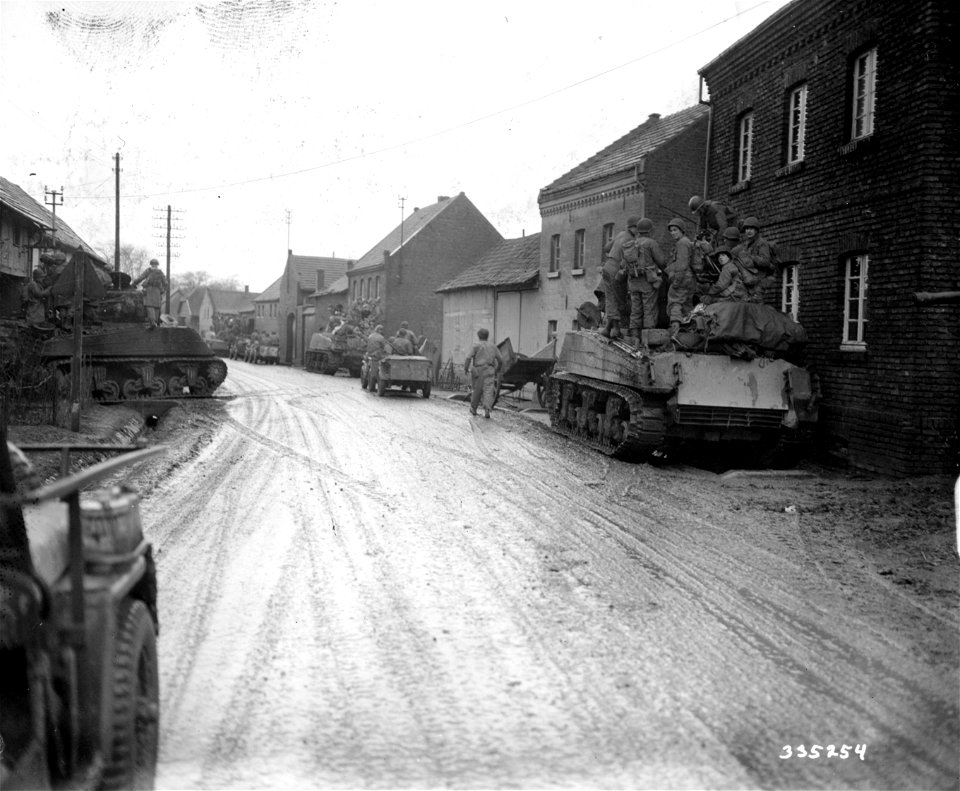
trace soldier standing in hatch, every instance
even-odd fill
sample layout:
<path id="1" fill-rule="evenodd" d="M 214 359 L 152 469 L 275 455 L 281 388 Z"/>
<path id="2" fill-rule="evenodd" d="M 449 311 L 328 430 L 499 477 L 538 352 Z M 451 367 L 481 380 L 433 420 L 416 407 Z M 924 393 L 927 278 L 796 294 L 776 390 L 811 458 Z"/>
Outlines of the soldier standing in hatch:
<path id="1" fill-rule="evenodd" d="M 478 342 L 474 344 L 464 363 L 464 370 L 471 375 L 472 387 L 470 413 L 475 416 L 482 397 L 484 409 L 484 417 L 488 419 L 495 400 L 497 383 L 496 378 L 503 364 L 502 355 L 496 345 L 489 341 L 489 332 L 486 328 L 482 328 L 477 331 Z"/>
<path id="2" fill-rule="evenodd" d="M 697 284 L 692 268 L 693 260 L 693 242 L 685 235 L 683 219 L 674 217 L 668 224 L 668 229 L 675 242 L 675 246 L 671 261 L 665 270 L 669 280 L 667 299 L 669 326 L 671 337 L 675 337 L 679 330 L 680 324 L 693 308 L 693 298 L 696 292 Z"/>
<path id="3" fill-rule="evenodd" d="M 656 328 L 659 316 L 659 289 L 662 283 L 661 271 L 665 262 L 663 254 L 657 242 L 649 236 L 653 229 L 653 221 L 643 217 L 637 224 L 637 240 L 638 259 L 636 263 L 627 265 L 628 287 L 631 302 L 630 325 L 630 344 L 639 347 L 642 330 Z"/>
<path id="4" fill-rule="evenodd" d="M 137 286 L 140 282 L 144 282 L 144 305 L 146 309 L 149 323 L 148 329 L 152 329 L 159 325 L 159 320 L 162 296 L 166 286 L 166 280 L 159 268 L 159 261 L 152 258 L 149 264 L 149 268 L 133 281 L 132 285 Z"/>

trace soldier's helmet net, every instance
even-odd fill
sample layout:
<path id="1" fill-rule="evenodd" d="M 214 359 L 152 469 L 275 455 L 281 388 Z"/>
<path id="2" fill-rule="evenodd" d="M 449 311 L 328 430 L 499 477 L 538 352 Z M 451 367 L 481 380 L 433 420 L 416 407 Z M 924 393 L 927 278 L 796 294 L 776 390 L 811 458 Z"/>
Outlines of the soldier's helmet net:
<path id="1" fill-rule="evenodd" d="M 723 238 L 727 240 L 739 241 L 741 237 L 738 229 L 734 227 L 729 227 L 724 230 L 723 234 Z"/>
<path id="2" fill-rule="evenodd" d="M 760 225 L 759 220 L 755 217 L 750 216 L 745 219 L 742 224 L 744 229 L 751 228 L 751 227 L 758 230 L 760 229 Z"/>
<path id="3" fill-rule="evenodd" d="M 682 233 L 685 229 L 684 221 L 680 217 L 675 217 L 669 221 L 667 228 L 677 227 Z"/>
<path id="4" fill-rule="evenodd" d="M 704 202 L 700 196 L 695 195 L 690 198 L 688 205 L 691 212 L 697 212 L 702 206 Z"/>
<path id="5" fill-rule="evenodd" d="M 648 234 L 653 231 L 654 226 L 653 222 L 647 218 L 642 218 L 637 224 L 637 229 L 639 233 L 643 233 Z"/>

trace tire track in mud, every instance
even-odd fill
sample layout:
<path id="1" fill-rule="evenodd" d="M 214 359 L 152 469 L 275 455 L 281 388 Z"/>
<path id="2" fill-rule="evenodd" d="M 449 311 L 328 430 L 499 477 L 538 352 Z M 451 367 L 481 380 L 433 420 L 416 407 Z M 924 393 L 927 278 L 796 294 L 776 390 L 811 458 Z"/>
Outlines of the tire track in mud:
<path id="1" fill-rule="evenodd" d="M 564 498 L 578 519 L 602 530 L 614 529 L 635 545 L 634 557 L 653 576 L 696 598 L 704 612 L 795 680 L 805 689 L 839 705 L 853 721 L 869 722 L 890 743 L 903 744 L 902 760 L 922 774 L 930 768 L 947 777 L 953 768 L 943 760 L 944 748 L 938 749 L 923 739 L 905 737 L 901 718 L 891 723 L 881 705 L 869 705 L 872 682 L 879 680 L 884 688 L 899 687 L 902 693 L 896 717 L 910 719 L 909 699 L 923 700 L 922 710 L 934 722 L 956 721 L 956 707 L 875 657 L 883 653 L 875 650 L 867 654 L 836 633 L 827 632 L 807 618 L 795 615 L 810 603 L 789 595 L 791 608 L 776 603 L 770 596 L 740 585 L 713 569 L 743 566 L 743 560 L 715 547 L 698 547 L 698 555 L 657 529 L 659 519 L 648 510 L 646 523 L 659 543 L 656 547 L 637 533 L 636 527 L 623 525 L 612 510 L 596 503 L 588 511 L 580 498 L 546 487 L 540 479 L 515 466 L 512 473 L 526 479 L 548 497 Z M 753 757 L 753 751 L 731 746 L 745 767 L 764 783 L 776 781 Z M 500 464 L 502 459 L 492 453 L 483 438 L 483 432 L 475 429 L 474 435 L 483 453 Z M 812 652 L 804 636 L 814 639 L 827 653 Z M 683 518 L 716 529 L 710 522 L 683 513 Z M 778 587 L 771 578 L 761 585 L 768 590 Z M 913 719 L 914 730 L 923 732 L 922 724 Z M 765 574 L 759 565 L 750 569 L 755 574 Z M 738 614 L 743 611 L 749 611 L 754 621 Z M 667 504 L 661 499 L 657 507 L 662 511 Z M 775 553 L 760 549 L 772 560 Z M 724 530 L 726 540 L 733 538 Z M 792 629 L 783 628 L 786 621 Z"/>

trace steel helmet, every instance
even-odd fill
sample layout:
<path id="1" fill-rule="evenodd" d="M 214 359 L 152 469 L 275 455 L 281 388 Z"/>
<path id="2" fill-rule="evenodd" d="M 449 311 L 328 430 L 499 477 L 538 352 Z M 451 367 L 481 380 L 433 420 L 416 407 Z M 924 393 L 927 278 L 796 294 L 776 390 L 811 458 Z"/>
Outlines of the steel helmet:
<path id="1" fill-rule="evenodd" d="M 755 217 L 751 216 L 746 218 L 742 223 L 743 228 L 745 229 L 749 227 L 752 227 L 759 230 L 761 226 L 760 225 L 759 220 Z"/>
<path id="2" fill-rule="evenodd" d="M 700 196 L 695 195 L 690 198 L 688 205 L 691 212 L 695 213 L 700 210 L 703 205 L 704 201 Z"/>
<path id="3" fill-rule="evenodd" d="M 154 258 L 149 261 L 149 265 L 155 265 L 159 266 L 159 261 L 155 258 Z"/>
<path id="4" fill-rule="evenodd" d="M 735 227 L 731 226 L 725 229 L 723 233 L 723 238 L 727 240 L 735 241 L 739 241 L 741 239 L 739 230 Z"/>
<path id="5" fill-rule="evenodd" d="M 626 224 L 628 228 L 631 227 L 636 227 L 639 221 L 639 218 L 635 216 L 630 216 L 627 220 Z"/>
<path id="6" fill-rule="evenodd" d="M 676 217 L 669 221 L 667 227 L 677 227 L 682 233 L 685 229 L 684 221 L 680 218 Z"/>
<path id="7" fill-rule="evenodd" d="M 637 224 L 637 229 L 638 233 L 648 234 L 653 230 L 654 226 L 653 222 L 647 218 L 642 218 Z"/>

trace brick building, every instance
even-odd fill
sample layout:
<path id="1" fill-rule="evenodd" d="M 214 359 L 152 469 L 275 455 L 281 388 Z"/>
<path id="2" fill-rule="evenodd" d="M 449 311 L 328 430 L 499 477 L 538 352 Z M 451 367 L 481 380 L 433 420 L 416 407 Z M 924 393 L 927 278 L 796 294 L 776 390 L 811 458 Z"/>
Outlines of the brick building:
<path id="1" fill-rule="evenodd" d="M 708 181 L 710 196 L 735 205 L 740 217 L 758 215 L 765 236 L 777 243 L 782 267 L 780 307 L 796 315 L 810 334 L 807 363 L 819 376 L 822 390 L 821 439 L 847 456 L 853 465 L 898 475 L 955 469 L 960 391 L 960 305 L 920 306 L 913 293 L 956 290 L 960 284 L 957 207 L 960 196 L 959 73 L 952 51 L 957 22 L 947 3 L 929 0 L 906 4 L 889 0 L 795 0 L 700 70 L 709 90 L 712 115 Z"/>
<path id="2" fill-rule="evenodd" d="M 344 275 L 350 260 L 341 258 L 294 255 L 289 249 L 283 276 L 279 280 L 279 292 L 277 304 L 280 344 L 280 362 L 302 364 L 304 350 L 309 341 L 307 326 L 312 320 L 312 305 L 308 298 L 319 289 Z"/>
<path id="3" fill-rule="evenodd" d="M 647 217 L 655 222 L 654 236 L 668 255 L 674 245 L 665 224 L 677 214 L 689 215 L 686 208 L 690 196 L 702 190 L 706 152 L 708 109 L 701 104 L 665 117 L 652 113 L 647 121 L 542 189 L 538 199 L 541 216 L 540 332 L 537 345 L 544 345 L 557 332 L 561 341 L 565 332 L 577 328 L 577 308 L 585 301 L 597 302 L 593 292 L 599 281 L 603 246 L 615 233 L 624 230 L 629 216 Z"/>
<path id="4" fill-rule="evenodd" d="M 422 208 L 415 208 L 412 214 L 375 245 L 348 270 L 348 295 L 351 303 L 359 299 L 381 299 L 385 334 L 393 334 L 404 320 L 409 322 L 411 330 L 439 345 L 442 340 L 443 316 L 442 298 L 436 291 L 441 285 L 477 262 L 485 252 L 502 240 L 502 236 L 462 192 L 453 197 L 440 196 L 435 204 Z"/>

